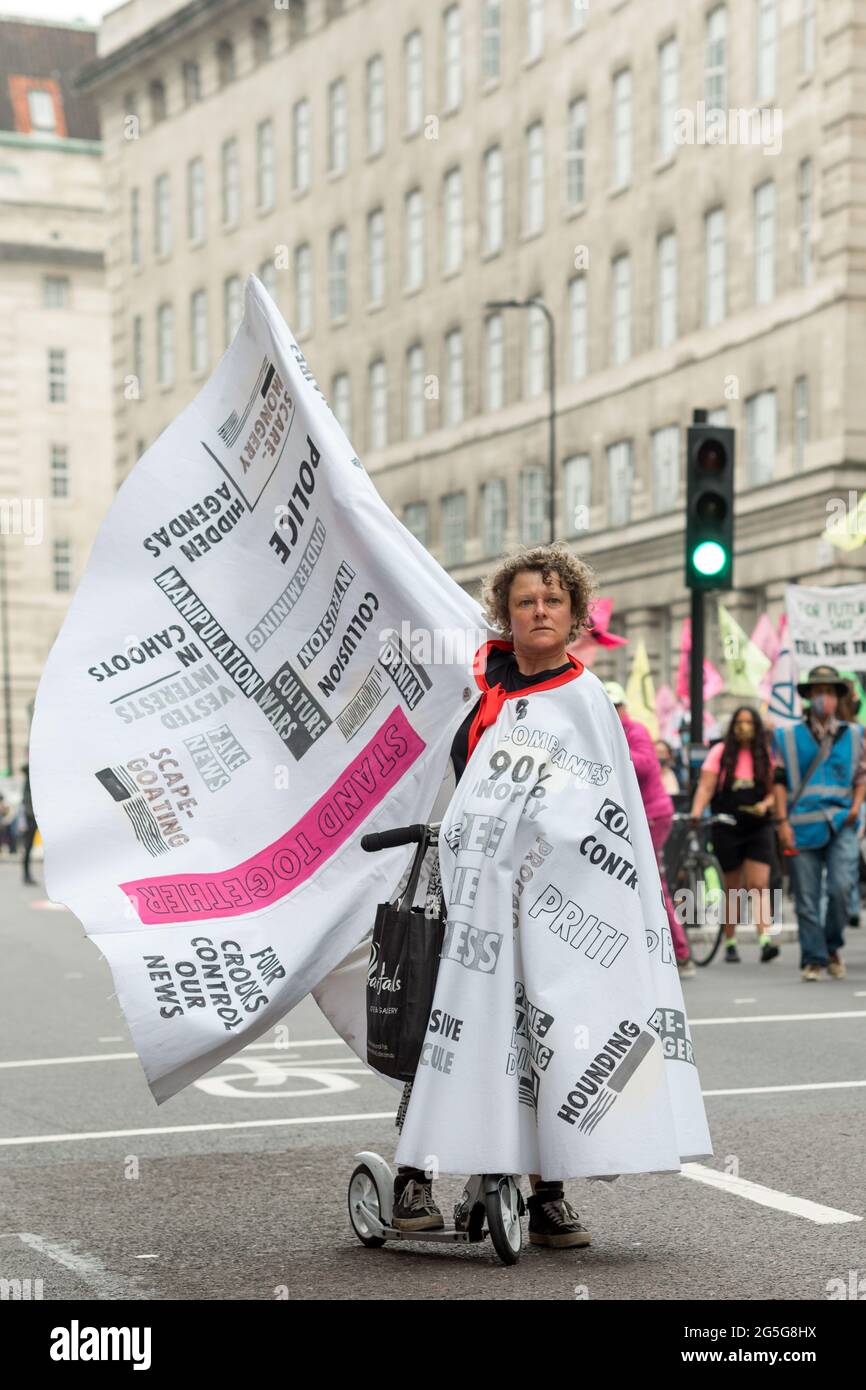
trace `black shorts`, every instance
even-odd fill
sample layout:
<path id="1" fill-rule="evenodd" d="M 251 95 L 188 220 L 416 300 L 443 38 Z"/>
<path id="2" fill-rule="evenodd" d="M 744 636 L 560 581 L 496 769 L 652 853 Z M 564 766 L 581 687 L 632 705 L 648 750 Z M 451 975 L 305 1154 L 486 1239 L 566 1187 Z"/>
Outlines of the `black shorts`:
<path id="1" fill-rule="evenodd" d="M 746 859 L 760 863 L 770 865 L 774 862 L 774 832 L 771 826 L 761 826 L 741 825 L 734 826 L 717 825 L 712 828 L 712 846 L 721 866 L 725 872 L 731 871 L 741 866 Z"/>

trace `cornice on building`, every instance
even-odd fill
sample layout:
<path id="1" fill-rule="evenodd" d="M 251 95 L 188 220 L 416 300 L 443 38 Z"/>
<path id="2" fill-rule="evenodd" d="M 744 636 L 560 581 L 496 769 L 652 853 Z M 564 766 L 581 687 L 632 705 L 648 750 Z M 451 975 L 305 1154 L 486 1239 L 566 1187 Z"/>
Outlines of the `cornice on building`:
<path id="1" fill-rule="evenodd" d="M 237 0 L 190 0 L 189 4 L 121 45 L 116 49 L 84 65 L 75 76 L 74 87 L 81 92 L 92 93 L 105 86 L 116 77 L 218 16 L 238 9 Z"/>
<path id="2" fill-rule="evenodd" d="M 6 145 L 21 148 L 47 150 L 63 154 L 85 154 L 100 157 L 103 152 L 103 142 L 70 137 L 35 136 L 27 133 L 4 131 L 0 133 L 0 146 Z"/>
<path id="3" fill-rule="evenodd" d="M 73 248 L 16 242 L 0 242 L 0 266 L 7 262 L 41 264 L 103 270 L 105 266 L 105 258 L 102 252 L 80 250 Z"/>

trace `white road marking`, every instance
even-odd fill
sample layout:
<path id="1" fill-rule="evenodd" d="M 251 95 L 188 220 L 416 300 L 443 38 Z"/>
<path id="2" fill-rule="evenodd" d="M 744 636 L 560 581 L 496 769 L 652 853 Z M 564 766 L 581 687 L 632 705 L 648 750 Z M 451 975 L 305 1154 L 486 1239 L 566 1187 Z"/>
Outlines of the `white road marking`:
<path id="1" fill-rule="evenodd" d="M 91 1140 L 169 1134 L 233 1130 L 361 1120 L 395 1119 L 395 1111 L 334 1115 L 312 1116 L 204 1123 L 174 1126 L 168 1126 L 23 1137 L 0 1138 L 0 1146 L 6 1147 L 40 1143 L 81 1142 Z"/>
<path id="2" fill-rule="evenodd" d="M 38 1254 L 59 1264 L 95 1290 L 105 1299 L 115 1299 L 126 1298 L 130 1291 L 127 1282 L 108 1271 L 96 1257 L 76 1254 L 59 1244 L 32 1233 L 24 1232 L 3 1233 L 15 1237 Z"/>
<path id="3" fill-rule="evenodd" d="M 794 1084 L 748 1088 L 741 1088 L 706 1090 L 701 1093 L 705 1097 L 775 1093 L 831 1089 L 838 1089 L 866 1087 L 866 1080 L 854 1080 L 850 1081 Z"/>
<path id="4" fill-rule="evenodd" d="M 24 1067 L 47 1066 L 121 1060 L 138 1060 L 138 1053 L 127 1052 L 78 1055 L 65 1057 L 54 1057 L 0 1062 L 0 1069 L 12 1069 Z M 320 1046 L 344 1046 L 351 1051 L 341 1038 L 327 1039 L 299 1040 L 284 1047 L 280 1044 L 268 1043 L 250 1044 L 229 1061 L 247 1051 L 260 1050 L 287 1054 L 297 1048 Z M 351 1057 L 363 1065 L 357 1055 L 352 1053 Z"/>
<path id="5" fill-rule="evenodd" d="M 773 1015 L 738 1016 L 707 1018 L 696 1018 L 689 1016 L 688 1021 L 690 1026 L 753 1023 L 803 1021 L 860 1018 L 866 1017 L 866 1010 L 860 1011 L 817 1012 Z"/>
<path id="6" fill-rule="evenodd" d="M 820 1224 L 839 1224 L 862 1221 L 863 1217 L 794 1196 L 697 1163 L 687 1163 L 682 1166 L 682 1176 L 719 1189 L 762 1205 L 807 1219 Z"/>
<path id="7" fill-rule="evenodd" d="M 120 1036 L 108 1036 L 104 1037 L 100 1037 L 96 1040 L 100 1043 L 109 1043 L 122 1042 L 123 1038 Z"/>
<path id="8" fill-rule="evenodd" d="M 743 998 L 736 998 L 732 1001 L 736 1004 L 749 1004 L 757 1002 L 755 997 L 745 997 Z"/>

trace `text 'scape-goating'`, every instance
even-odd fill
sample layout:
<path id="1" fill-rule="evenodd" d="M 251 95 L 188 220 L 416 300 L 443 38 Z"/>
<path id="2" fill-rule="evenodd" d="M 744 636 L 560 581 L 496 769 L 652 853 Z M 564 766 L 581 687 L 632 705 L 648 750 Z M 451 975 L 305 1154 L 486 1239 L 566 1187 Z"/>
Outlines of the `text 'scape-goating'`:
<path id="1" fill-rule="evenodd" d="M 496 722 L 483 732 L 442 821 L 438 853 L 448 917 L 433 1007 L 396 1156 L 397 1163 L 454 1173 L 537 1173 L 547 1180 L 669 1170 L 712 1153 L 698 1073 L 650 832 L 622 725 L 598 678 L 587 669 L 553 688 L 527 689 L 505 700 Z"/>
<path id="2" fill-rule="evenodd" d="M 404 848 L 367 857 L 359 847 L 361 833 L 426 820 L 441 780 L 453 735 L 475 693 L 470 666 L 481 611 L 389 511 L 361 466 L 276 307 L 255 277 L 248 278 L 243 323 L 208 383 L 136 464 L 108 513 L 39 684 L 31 740 L 31 787 L 43 838 L 47 892 L 77 915 L 110 964 L 119 998 L 155 1099 L 165 1100 L 267 1030 L 334 971 L 371 929 L 376 903 L 389 897 L 409 854 Z M 336 1024 L 363 1055 L 362 996 Z M 435 628 L 441 641 L 432 659 L 419 656 L 415 635 Z"/>

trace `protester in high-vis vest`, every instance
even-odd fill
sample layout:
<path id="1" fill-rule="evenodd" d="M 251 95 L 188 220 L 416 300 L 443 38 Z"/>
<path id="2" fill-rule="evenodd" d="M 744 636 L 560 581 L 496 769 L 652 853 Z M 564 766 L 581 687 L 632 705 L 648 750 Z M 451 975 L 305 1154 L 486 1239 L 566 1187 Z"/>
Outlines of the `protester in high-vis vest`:
<path id="1" fill-rule="evenodd" d="M 776 729 L 776 749 L 780 764 L 776 769 L 774 790 L 779 838 L 782 849 L 796 854 L 790 860 L 799 931 L 802 979 L 808 982 L 818 980 L 824 967 L 832 978 L 841 978 L 846 973 L 841 957 L 851 882 L 858 871 L 857 817 L 866 792 L 866 755 L 862 726 L 837 719 L 838 702 L 848 687 L 835 668 L 819 664 L 796 689 L 810 705 L 801 723 Z M 822 907 L 822 873 L 827 868 L 826 907 Z"/>

